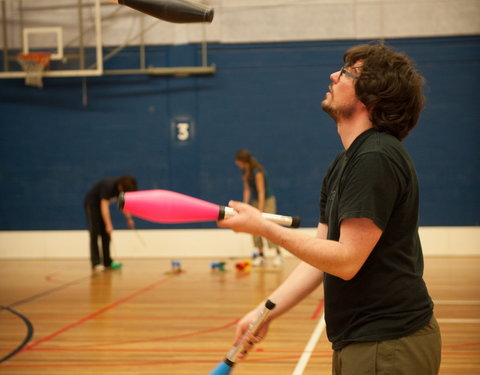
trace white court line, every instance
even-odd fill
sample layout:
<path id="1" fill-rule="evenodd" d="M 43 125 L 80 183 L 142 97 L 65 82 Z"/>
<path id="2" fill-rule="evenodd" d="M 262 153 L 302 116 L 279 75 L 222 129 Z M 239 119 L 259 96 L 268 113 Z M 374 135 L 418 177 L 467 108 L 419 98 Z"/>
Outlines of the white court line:
<path id="1" fill-rule="evenodd" d="M 313 351 L 325 327 L 324 313 L 322 315 L 306 346 L 298 362 L 296 367 L 291 375 L 302 375 Z"/>

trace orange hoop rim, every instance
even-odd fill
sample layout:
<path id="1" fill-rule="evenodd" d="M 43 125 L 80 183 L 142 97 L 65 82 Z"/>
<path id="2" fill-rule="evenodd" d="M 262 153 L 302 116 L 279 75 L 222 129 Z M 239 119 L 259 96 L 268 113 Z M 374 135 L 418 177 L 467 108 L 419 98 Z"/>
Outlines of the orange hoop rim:
<path id="1" fill-rule="evenodd" d="M 51 53 L 49 52 L 31 52 L 27 53 L 20 53 L 18 54 L 18 58 L 25 61 L 30 61 L 40 65 L 47 66 L 49 65 L 50 61 Z"/>

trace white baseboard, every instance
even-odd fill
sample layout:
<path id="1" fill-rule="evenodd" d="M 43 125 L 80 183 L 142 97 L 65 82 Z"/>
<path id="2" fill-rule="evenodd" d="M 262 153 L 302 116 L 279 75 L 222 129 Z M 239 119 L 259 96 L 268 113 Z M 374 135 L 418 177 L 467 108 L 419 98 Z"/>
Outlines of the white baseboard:
<path id="1" fill-rule="evenodd" d="M 160 230 L 114 230 L 111 252 L 115 258 L 157 258 L 214 257 L 224 258 L 237 257 L 250 257 L 253 250 L 251 236 L 244 234 L 237 234 L 227 229 L 164 229 Z M 76 231 L 0 231 L 0 258 L 89 258 L 88 233 L 85 229 Z M 420 234 L 425 255 L 480 255 L 480 227 L 420 227 Z M 315 236 L 316 228 L 302 228 L 297 230 Z"/>
<path id="2" fill-rule="evenodd" d="M 480 226 L 473 226 L 471 227 L 420 227 L 419 232 L 423 249 L 425 255 L 480 255 Z"/>

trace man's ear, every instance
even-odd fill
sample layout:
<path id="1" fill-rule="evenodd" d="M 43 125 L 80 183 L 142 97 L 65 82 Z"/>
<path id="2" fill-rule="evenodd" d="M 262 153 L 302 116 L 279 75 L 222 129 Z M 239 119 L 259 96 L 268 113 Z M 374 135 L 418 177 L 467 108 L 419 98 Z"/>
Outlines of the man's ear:
<path id="1" fill-rule="evenodd" d="M 376 99 L 378 100 L 373 101 L 367 105 L 366 104 L 366 108 L 368 112 L 369 116 L 369 120 L 372 121 L 373 121 L 372 114 L 377 105 L 380 101 L 380 99 Z"/>

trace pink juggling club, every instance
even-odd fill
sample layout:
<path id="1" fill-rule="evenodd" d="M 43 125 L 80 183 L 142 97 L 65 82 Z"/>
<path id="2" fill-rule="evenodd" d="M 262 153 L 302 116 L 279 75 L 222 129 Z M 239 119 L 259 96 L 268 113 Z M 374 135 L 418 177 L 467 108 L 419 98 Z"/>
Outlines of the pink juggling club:
<path id="1" fill-rule="evenodd" d="M 222 206 L 199 199 L 172 191 L 156 189 L 158 190 L 152 190 L 136 191 L 121 193 L 118 198 L 118 208 L 133 215 L 149 221 L 167 224 L 200 222 L 221 220 L 236 215 L 236 211 L 230 207 Z M 299 227 L 301 219 L 297 216 L 286 216 L 266 213 L 262 213 L 262 216 L 269 220 L 281 225 L 293 227 Z"/>
<path id="2" fill-rule="evenodd" d="M 236 362 L 237 355 L 241 352 L 246 352 L 242 340 L 237 346 L 233 347 L 227 355 L 225 359 L 216 366 L 208 375 L 226 375 L 230 374 Z M 264 306 L 258 315 L 256 319 L 249 327 L 247 332 L 244 337 L 250 332 L 255 335 L 271 311 L 275 307 L 275 303 L 270 300 L 267 300 Z"/>

